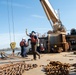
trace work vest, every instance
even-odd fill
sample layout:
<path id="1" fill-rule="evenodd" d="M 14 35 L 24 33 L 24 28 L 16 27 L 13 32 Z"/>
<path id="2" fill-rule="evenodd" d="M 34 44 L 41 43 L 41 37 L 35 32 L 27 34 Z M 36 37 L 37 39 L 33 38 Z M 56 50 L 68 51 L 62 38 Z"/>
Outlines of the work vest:
<path id="1" fill-rule="evenodd" d="M 22 40 L 20 43 L 20 46 L 24 46 L 25 44 Z"/>
<path id="2" fill-rule="evenodd" d="M 23 41 L 21 41 L 20 44 L 20 46 L 24 46 L 27 47 L 28 45 L 29 44 Z"/>
<path id="3" fill-rule="evenodd" d="M 37 41 L 37 37 L 35 36 L 31 36 L 31 43 L 36 43 Z"/>

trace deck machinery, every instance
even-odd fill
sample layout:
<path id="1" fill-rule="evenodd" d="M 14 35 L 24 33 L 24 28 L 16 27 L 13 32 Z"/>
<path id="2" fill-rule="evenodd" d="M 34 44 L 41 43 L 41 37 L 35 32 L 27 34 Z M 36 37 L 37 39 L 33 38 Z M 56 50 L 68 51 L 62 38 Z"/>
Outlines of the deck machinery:
<path id="1" fill-rule="evenodd" d="M 48 0 L 40 0 L 41 4 L 43 8 L 50 23 L 52 27 L 52 29 L 53 29 L 51 34 L 48 34 L 47 38 L 48 46 L 48 52 L 58 52 L 67 51 L 69 49 L 69 45 L 66 40 L 66 30 L 58 16 L 58 15 L 55 11 L 51 5 Z"/>

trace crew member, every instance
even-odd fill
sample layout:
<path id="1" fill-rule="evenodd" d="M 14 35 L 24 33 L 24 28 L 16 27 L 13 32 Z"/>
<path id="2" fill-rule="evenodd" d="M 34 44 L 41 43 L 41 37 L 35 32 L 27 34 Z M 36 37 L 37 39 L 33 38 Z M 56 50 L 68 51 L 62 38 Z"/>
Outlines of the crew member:
<path id="1" fill-rule="evenodd" d="M 39 52 L 37 52 L 37 44 L 36 46 L 37 41 L 37 37 L 35 32 L 33 30 L 30 35 L 27 33 L 27 28 L 26 30 L 26 35 L 30 37 L 31 39 L 31 44 L 33 55 L 33 59 L 36 60 L 36 55 L 38 55 L 39 57 L 40 60 L 40 56 Z"/>
<path id="2" fill-rule="evenodd" d="M 27 43 L 25 38 L 22 38 L 22 41 L 20 42 L 21 52 L 21 56 L 23 57 L 27 57 L 26 48 L 28 45 L 28 43 Z"/>

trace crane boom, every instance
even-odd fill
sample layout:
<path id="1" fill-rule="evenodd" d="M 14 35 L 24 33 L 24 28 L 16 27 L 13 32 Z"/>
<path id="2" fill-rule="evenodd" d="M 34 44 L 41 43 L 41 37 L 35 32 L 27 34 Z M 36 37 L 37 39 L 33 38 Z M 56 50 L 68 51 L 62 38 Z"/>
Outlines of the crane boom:
<path id="1" fill-rule="evenodd" d="M 50 22 L 52 21 L 53 25 L 52 23 L 52 27 L 54 32 L 60 31 L 61 33 L 61 31 L 64 32 L 66 31 L 59 18 L 58 17 L 58 16 L 55 11 L 51 5 L 48 0 L 40 0 L 40 1 L 45 12 L 47 17 Z"/>
<path id="2" fill-rule="evenodd" d="M 48 20 L 52 20 L 53 24 L 54 23 L 58 22 L 58 17 L 56 13 L 50 4 L 48 0 L 40 0 L 45 12 L 47 16 Z"/>

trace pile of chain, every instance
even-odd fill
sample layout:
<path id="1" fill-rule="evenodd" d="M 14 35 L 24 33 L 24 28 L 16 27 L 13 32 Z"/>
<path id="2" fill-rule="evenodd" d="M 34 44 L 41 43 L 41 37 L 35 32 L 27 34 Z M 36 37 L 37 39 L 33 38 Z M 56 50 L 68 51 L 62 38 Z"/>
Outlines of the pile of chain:
<path id="1" fill-rule="evenodd" d="M 71 65 L 72 68 L 71 69 L 72 72 L 76 72 L 76 63 L 72 64 Z"/>
<path id="2" fill-rule="evenodd" d="M 26 71 L 30 69 L 36 68 L 37 66 L 37 64 L 27 64 L 24 62 L 20 62 L 16 63 L 4 64 L 2 65 L 1 63 L 0 68 L 0 75 L 22 75 L 24 71 Z"/>
<path id="3" fill-rule="evenodd" d="M 69 75 L 70 64 L 64 63 L 64 64 L 58 61 L 50 61 L 50 63 L 45 66 L 44 69 L 47 75 Z"/>

